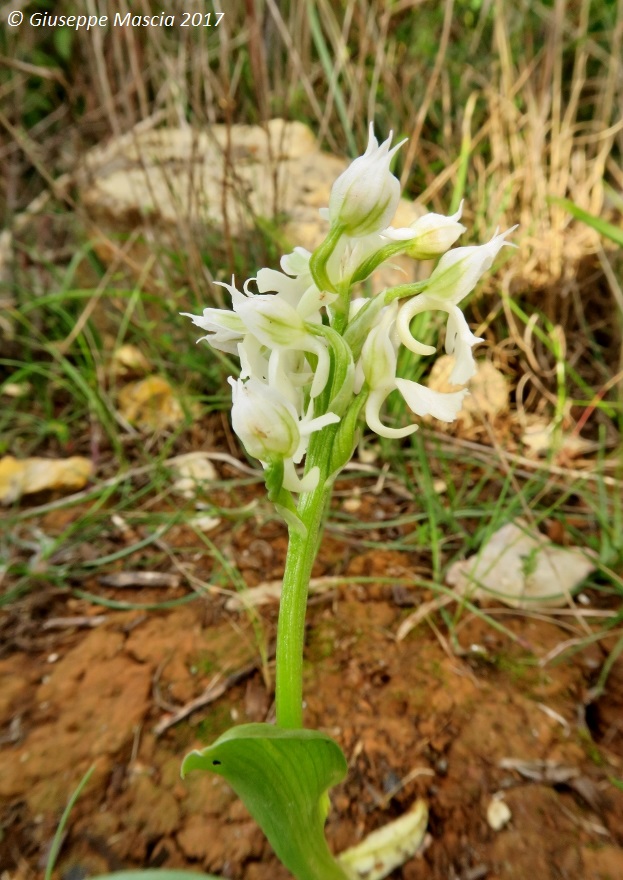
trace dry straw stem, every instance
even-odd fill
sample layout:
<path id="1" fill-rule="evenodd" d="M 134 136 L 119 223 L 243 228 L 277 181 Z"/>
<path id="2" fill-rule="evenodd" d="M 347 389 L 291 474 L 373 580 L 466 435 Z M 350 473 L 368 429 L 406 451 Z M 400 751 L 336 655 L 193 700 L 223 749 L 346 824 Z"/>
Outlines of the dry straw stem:
<path id="1" fill-rule="evenodd" d="M 533 232 L 525 243 L 525 275 L 549 283 L 557 279 L 568 279 L 579 258 L 595 251 L 597 238 L 592 230 L 577 224 L 569 231 L 569 216 L 563 208 L 548 202 L 548 197 L 566 195 L 591 213 L 600 214 L 603 206 L 603 181 L 607 162 L 617 136 L 623 129 L 621 118 L 620 58 L 623 29 L 623 3 L 617 3 L 617 21 L 612 35 L 611 54 L 604 58 L 602 49 L 588 39 L 590 0 L 582 0 L 577 22 L 571 22 L 566 0 L 556 0 L 553 10 L 536 7 L 548 26 L 548 38 L 540 57 L 515 62 L 511 54 L 506 19 L 510 8 L 500 0 L 496 0 L 495 40 L 500 64 L 500 89 L 486 89 L 491 125 L 492 168 L 490 174 L 511 182 L 514 193 L 508 203 L 519 205 L 521 226 Z M 589 81 L 586 67 L 591 59 L 602 62 L 599 76 Z M 520 92 L 521 104 L 509 99 L 515 84 L 522 79 L 526 82 Z M 574 46 L 571 77 L 563 66 L 569 45 Z M 592 112 L 587 117 L 586 110 L 590 104 Z"/>
<path id="2" fill-rule="evenodd" d="M 461 39 L 463 9 L 446 0 L 436 19 L 431 14 L 431 4 L 417 0 L 396 3 L 349 0 L 337 5 L 328 2 L 250 0 L 225 7 L 198 0 L 197 13 L 226 12 L 218 28 L 114 28 L 75 35 L 76 54 L 84 57 L 79 80 L 68 83 L 67 103 L 86 102 L 81 118 L 74 116 L 80 135 L 100 140 L 127 132 L 148 118 L 180 126 L 260 121 L 274 115 L 305 117 L 330 149 L 341 152 L 364 143 L 368 119 L 411 136 L 400 173 L 404 183 L 417 171 L 427 182 L 418 197 L 441 211 L 447 201 L 447 183 L 453 183 L 469 92 L 474 94 L 476 123 L 467 186 L 472 207 L 481 205 L 483 227 L 518 221 L 530 237 L 520 263 L 543 276 L 561 277 L 570 257 L 594 247 L 595 235 L 574 225 L 574 236 L 567 234 L 569 221 L 562 208 L 547 204 L 547 195 L 568 196 L 594 214 L 603 206 L 602 180 L 607 166 L 617 173 L 617 164 L 607 161 L 623 125 L 620 72 L 623 32 L 623 3 L 619 0 L 609 48 L 589 38 L 594 2 L 582 0 L 578 9 L 566 0 L 556 0 L 553 8 L 521 0 L 518 8 L 501 0 L 483 3 L 470 41 L 469 56 L 490 56 L 490 72 L 484 78 L 468 63 L 458 79 L 447 49 Z M 404 42 L 402 27 L 421 18 L 438 47 L 432 60 L 418 58 Z M 522 53 L 516 53 L 518 20 L 541 18 L 544 45 L 531 47 L 532 33 L 527 33 Z M 128 0 L 87 0 L 87 12 L 113 15 L 130 11 Z M 16 69 L 12 86 L 16 100 L 23 93 L 27 72 Z M 148 2 L 132 3 L 132 13 L 148 13 Z M 490 14 L 493 21 L 491 45 L 484 43 Z"/>
<path id="3" fill-rule="evenodd" d="M 578 267 L 598 251 L 597 233 L 571 218 L 548 197 L 567 197 L 595 215 L 604 209 L 604 175 L 622 187 L 623 177 L 616 157 L 623 146 L 623 106 L 621 66 L 623 51 L 623 0 L 606 6 L 593 0 L 555 0 L 553 7 L 527 0 L 514 4 L 493 0 L 483 3 L 471 28 L 467 60 L 460 71 L 452 55 L 465 43 L 465 6 L 447 0 L 437 9 L 422 0 L 344 0 L 338 5 L 328 2 L 253 0 L 227 5 L 197 1 L 196 12 L 226 12 L 218 28 L 113 28 L 75 34 L 71 50 L 80 63 L 48 74 L 67 86 L 54 97 L 59 101 L 47 118 L 21 134 L 20 115 L 32 71 L 20 56 L 12 60 L 2 89 L 7 124 L 7 210 L 24 209 L 33 193 L 9 183 L 23 178 L 27 166 L 34 167 L 53 192 L 62 171 L 74 166 L 85 146 L 119 134 L 132 140 L 137 127 L 166 125 L 208 130 L 213 123 L 265 122 L 270 115 L 305 119 L 319 135 L 322 145 L 342 154 L 365 142 L 368 119 L 374 118 L 383 134 L 391 129 L 411 136 L 398 172 L 411 185 L 410 195 L 425 207 L 446 213 L 452 193 L 466 196 L 466 215 L 481 236 L 499 226 L 521 223 L 520 253 L 506 266 L 504 284 L 507 290 L 539 289 L 539 304 L 554 323 L 567 327 L 573 311 L 583 316 L 586 282 Z M 205 262 L 206 243 L 200 232 L 181 216 L 176 243 L 187 281 L 204 300 L 212 279 Z M 132 5 L 126 0 L 87 0 L 88 13 L 149 13 L 147 0 Z M 245 246 L 233 241 L 223 193 L 223 240 L 229 250 L 229 271 L 239 262 Z M 528 408 L 537 394 L 554 399 L 551 383 L 534 365 Z M 413 50 L 407 41 L 425 28 L 435 49 L 426 56 Z M 235 158 L 226 144 L 227 187 L 236 187 Z M 600 34 L 592 19 L 606 12 L 614 18 L 610 33 Z M 570 360 L 575 356 L 575 340 L 561 342 Z M 159 262 L 153 271 L 166 284 L 169 272 Z M 539 368 L 543 374 L 553 367 L 548 356 Z M 471 59 L 486 58 L 491 62 L 485 70 Z M 517 327 L 516 342 L 522 350 L 524 331 Z M 37 33 L 24 34 L 36 48 Z M 15 44 L 15 55 L 23 56 L 26 49 Z"/>

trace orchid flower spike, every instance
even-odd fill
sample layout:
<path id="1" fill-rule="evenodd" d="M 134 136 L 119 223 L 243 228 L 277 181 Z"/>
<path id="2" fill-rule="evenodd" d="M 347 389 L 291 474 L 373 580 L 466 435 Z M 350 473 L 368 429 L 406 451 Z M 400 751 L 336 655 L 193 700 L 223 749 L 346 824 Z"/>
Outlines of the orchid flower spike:
<path id="1" fill-rule="evenodd" d="M 418 429 L 416 423 L 393 427 L 383 422 L 382 411 L 388 396 L 397 391 L 414 414 L 450 422 L 458 416 L 467 390 L 442 393 L 397 374 L 400 344 L 419 355 L 433 355 L 436 349 L 413 338 L 411 320 L 421 312 L 435 310 L 447 313 L 445 350 L 456 358 L 449 382 L 458 385 L 466 383 L 476 371 L 473 349 L 482 340 L 472 333 L 459 305 L 490 267 L 514 228 L 494 235 L 485 245 L 452 248 L 465 229 L 461 222 L 462 206 L 450 217 L 430 212 L 403 229 L 389 227 L 400 197 L 399 182 L 390 170 L 392 158 L 403 142 L 391 147 L 392 133 L 380 146 L 370 125 L 367 149 L 335 180 L 326 214 L 332 226 L 326 239 L 312 254 L 299 246 L 281 259 L 281 271 L 263 267 L 239 289 L 234 284 L 221 283 L 231 295 L 232 309 L 206 308 L 200 316 L 186 313 L 206 334 L 203 338 L 214 348 L 240 358 L 240 379 L 232 379 L 232 426 L 249 453 L 265 467 L 269 492 L 290 525 L 297 524 L 293 503 L 282 494 L 314 492 L 324 468 L 324 479 L 333 479 L 354 449 L 361 419 L 376 433 L 387 438 L 404 438 Z M 428 281 L 401 285 L 381 296 L 353 300 L 353 285 L 365 279 L 378 266 L 399 252 L 420 260 L 440 258 Z M 335 424 L 335 429 L 322 434 L 310 446 L 310 437 Z M 310 448 L 310 455 L 301 472 L 296 471 Z"/>

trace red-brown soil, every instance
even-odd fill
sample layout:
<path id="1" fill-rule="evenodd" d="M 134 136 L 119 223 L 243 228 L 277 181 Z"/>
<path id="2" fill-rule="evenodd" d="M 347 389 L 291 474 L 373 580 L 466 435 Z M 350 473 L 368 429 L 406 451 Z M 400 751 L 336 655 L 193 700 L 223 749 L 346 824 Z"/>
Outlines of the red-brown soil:
<path id="1" fill-rule="evenodd" d="M 567 627 L 552 617 L 508 612 L 496 617 L 516 639 L 494 629 L 490 622 L 463 611 L 450 629 L 438 615 L 427 618 L 401 643 L 394 638 L 398 625 L 430 592 L 378 583 L 347 583 L 311 601 L 305 665 L 306 725 L 327 730 L 341 744 L 350 765 L 347 780 L 333 792 L 326 834 L 335 852 L 352 845 L 368 832 L 405 812 L 418 796 L 427 799 L 431 817 L 424 851 L 391 876 L 405 880 L 612 880 L 623 877 L 623 661 L 615 662 L 602 697 L 591 703 L 591 691 L 614 640 L 600 640 L 561 662 L 538 662 L 570 636 Z M 94 773 L 71 815 L 55 875 L 70 880 L 129 866 L 184 866 L 242 880 L 284 880 L 288 877 L 244 808 L 221 779 L 193 774 L 183 782 L 178 771 L 186 751 L 210 742 L 231 724 L 272 718 L 272 665 L 260 659 L 275 637 L 276 605 L 262 606 L 255 622 L 248 613 L 225 610 L 226 597 L 216 590 L 190 604 L 162 611 L 110 611 L 62 590 L 39 587 L 3 613 L 4 650 L 0 664 L 0 864 L 7 880 L 28 880 L 41 875 L 52 836 L 69 796 L 93 761 Z M 251 519 L 232 537 L 226 524 L 213 540 L 235 559 L 248 585 L 280 576 L 285 548 L 284 533 L 276 522 Z M 418 568 L 418 555 L 348 545 L 329 532 L 314 574 L 404 578 Z M 154 726 L 205 690 L 217 675 L 225 677 L 248 665 L 253 667 L 220 698 L 156 737 Z M 494 797 L 502 797 L 513 815 L 497 832 L 487 823 L 487 808 Z M 43 628 L 54 617 L 106 615 L 95 627 Z M 144 590 L 130 598 L 142 603 L 172 598 L 182 591 Z M 184 547 L 184 529 L 175 526 L 167 540 Z M 88 588 L 107 596 L 120 595 L 92 581 Z M 195 554 L 189 561 L 200 575 L 204 564 Z"/>

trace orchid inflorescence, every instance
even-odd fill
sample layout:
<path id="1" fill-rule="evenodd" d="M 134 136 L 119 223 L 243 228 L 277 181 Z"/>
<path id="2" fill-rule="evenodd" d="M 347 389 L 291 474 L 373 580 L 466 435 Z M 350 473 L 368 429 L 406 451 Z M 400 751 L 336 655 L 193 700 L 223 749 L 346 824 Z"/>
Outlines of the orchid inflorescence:
<path id="1" fill-rule="evenodd" d="M 182 767 L 218 774 L 230 782 L 266 834 L 279 858 L 298 880 L 347 880 L 354 875 L 349 866 L 332 857 L 324 835 L 329 788 L 343 780 L 349 766 L 340 748 L 323 731 L 304 729 L 303 670 L 306 606 L 310 580 L 330 504 L 333 482 L 354 452 L 363 422 L 381 437 L 402 438 L 418 430 L 415 423 L 399 427 L 387 425 L 380 414 L 389 395 L 398 391 L 416 417 L 430 416 L 448 422 L 456 419 L 467 390 L 442 393 L 397 374 L 400 346 L 422 356 L 436 351 L 412 335 L 412 318 L 433 309 L 448 314 L 444 348 L 455 358 L 450 382 L 461 386 L 475 374 L 473 348 L 481 340 L 472 333 L 459 306 L 494 260 L 511 230 L 495 236 L 485 245 L 452 248 L 464 230 L 460 209 L 450 217 L 429 213 L 403 229 L 390 226 L 400 199 L 400 186 L 389 167 L 399 144 L 390 149 L 392 136 L 379 146 L 371 125 L 367 150 L 334 182 L 325 216 L 329 223 L 328 235 L 312 254 L 300 247 L 281 259 L 281 271 L 264 268 L 241 286 L 218 282 L 230 293 L 233 309 L 206 308 L 201 315 L 189 315 L 212 347 L 240 359 L 240 377 L 232 379 L 232 425 L 249 454 L 262 462 L 268 494 L 287 523 L 289 535 L 280 600 L 275 663 L 275 724 L 243 724 L 224 732 L 212 746 L 187 756 Z M 401 253 L 419 260 L 440 259 L 428 280 L 394 286 L 373 297 L 352 297 L 353 290 L 382 264 Z M 395 846 L 400 853 L 410 851 L 402 840 Z"/>
<path id="2" fill-rule="evenodd" d="M 234 283 L 219 282 L 231 295 L 233 311 L 207 307 L 201 315 L 187 315 L 207 333 L 203 338 L 214 348 L 240 358 L 240 377 L 228 379 L 232 387 L 232 426 L 251 456 L 259 459 L 267 472 L 268 490 L 289 524 L 297 524 L 296 509 L 291 494 L 313 492 L 321 476 L 315 460 L 306 460 L 303 475 L 296 473 L 314 437 L 325 437 L 324 451 L 332 463 L 324 478 L 332 479 L 353 454 L 362 418 L 372 431 L 383 437 L 402 438 L 417 430 L 417 423 L 393 428 L 381 421 L 382 406 L 392 391 L 398 390 L 413 414 L 451 422 L 457 417 L 467 390 L 443 393 L 397 375 L 398 353 L 401 345 L 419 355 L 432 355 L 436 350 L 412 336 L 411 319 L 424 311 L 440 310 L 448 314 L 444 349 L 456 358 L 449 382 L 461 386 L 475 374 L 473 347 L 482 340 L 471 332 L 459 305 L 491 266 L 511 230 L 496 235 L 484 245 L 450 249 L 466 229 L 460 222 L 462 205 L 452 217 L 429 213 L 403 229 L 390 226 L 400 198 L 400 185 L 390 170 L 390 161 L 402 142 L 390 149 L 392 134 L 379 147 L 371 125 L 366 153 L 353 161 L 332 187 L 328 210 L 322 212 L 331 225 L 326 239 L 312 254 L 299 246 L 281 259 L 281 271 L 263 268 L 239 290 Z M 418 260 L 441 259 L 427 281 L 391 287 L 373 298 L 351 298 L 352 287 L 366 279 L 380 264 L 398 254 L 407 254 Z"/>

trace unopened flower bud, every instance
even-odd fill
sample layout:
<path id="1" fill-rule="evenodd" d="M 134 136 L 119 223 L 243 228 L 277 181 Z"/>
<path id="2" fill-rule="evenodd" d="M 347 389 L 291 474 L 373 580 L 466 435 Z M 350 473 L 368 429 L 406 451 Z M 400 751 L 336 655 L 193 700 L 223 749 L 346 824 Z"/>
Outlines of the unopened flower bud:
<path id="1" fill-rule="evenodd" d="M 456 248 L 444 254 L 430 277 L 430 282 L 426 288 L 426 296 L 431 299 L 457 304 L 472 291 L 481 277 L 492 265 L 498 253 L 504 245 L 515 246 L 504 239 L 517 227 L 513 227 L 501 234 L 497 234 L 485 245 Z"/>
<path id="2" fill-rule="evenodd" d="M 362 349 L 360 364 L 366 382 L 372 390 L 394 382 L 397 364 L 397 358 L 396 347 L 391 330 L 395 321 L 398 308 L 397 303 L 385 307 L 380 320 L 370 331 Z"/>
<path id="3" fill-rule="evenodd" d="M 332 226 L 340 226 L 345 234 L 352 237 L 364 236 L 385 229 L 391 221 L 396 211 L 400 196 L 400 186 L 398 181 L 389 170 L 392 157 L 404 140 L 390 150 L 392 135 L 379 146 L 370 123 L 368 146 L 364 154 L 353 161 L 334 183 L 331 192 L 329 204 L 329 218 Z"/>
<path id="4" fill-rule="evenodd" d="M 449 250 L 466 228 L 459 221 L 462 211 L 462 204 L 454 215 L 448 217 L 434 213 L 429 213 L 421 217 L 408 227 L 397 229 L 390 228 L 383 233 L 383 237 L 396 241 L 408 241 L 404 252 L 410 257 L 420 260 L 434 259 Z"/>
<path id="5" fill-rule="evenodd" d="M 292 404 L 275 391 L 253 377 L 245 381 L 235 380 L 230 377 L 228 381 L 232 387 L 232 424 L 235 432 L 242 441 L 249 454 L 262 461 L 268 461 L 275 458 L 288 458 L 294 455 L 299 445 L 300 437 L 297 412 Z"/>

